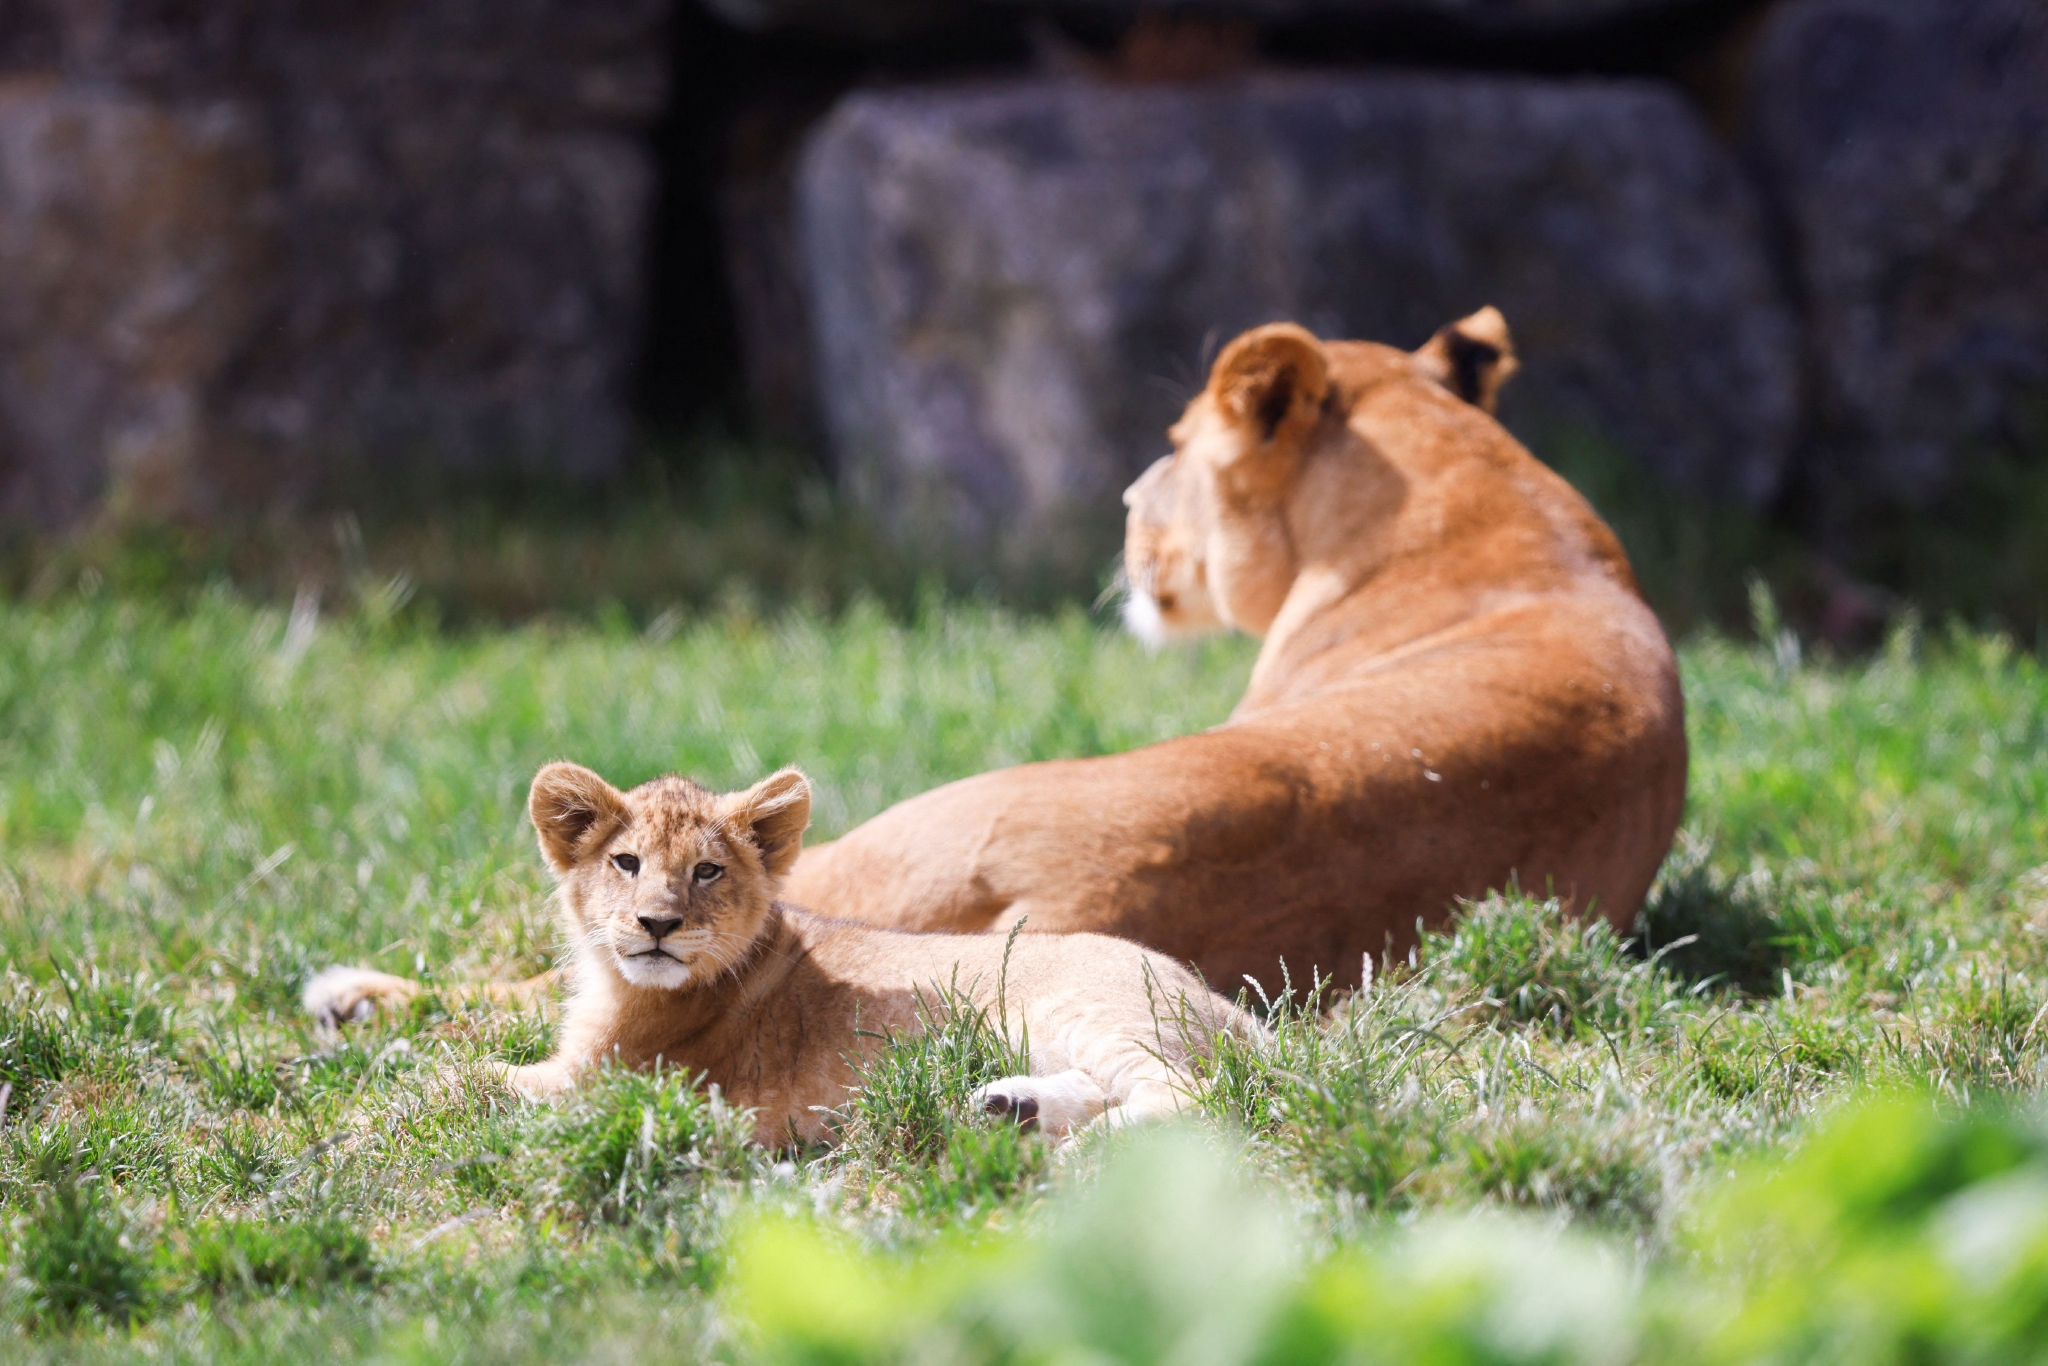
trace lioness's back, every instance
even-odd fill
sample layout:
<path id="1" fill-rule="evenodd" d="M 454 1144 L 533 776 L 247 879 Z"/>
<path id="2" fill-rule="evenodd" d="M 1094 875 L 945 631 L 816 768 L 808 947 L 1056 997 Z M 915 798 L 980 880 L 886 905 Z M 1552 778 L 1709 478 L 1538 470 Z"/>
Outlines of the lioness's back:
<path id="1" fill-rule="evenodd" d="M 1177 449 L 1132 486 L 1127 562 L 1138 623 L 1158 633 L 1233 625 L 1266 638 L 1244 698 L 1224 726 L 1124 754 L 1024 766 L 968 779 L 902 803 L 798 864 L 790 895 L 832 914 L 918 929 L 1108 931 L 1194 963 L 1212 981 L 1359 980 L 1362 958 L 1401 947 L 1456 900 L 1510 883 L 1559 894 L 1626 924 L 1667 850 L 1683 804 L 1686 752 L 1676 663 L 1614 537 L 1578 495 L 1488 416 L 1493 393 L 1514 364 L 1504 322 L 1485 309 L 1410 354 L 1370 343 L 1323 343 L 1291 325 L 1256 329 L 1233 342 L 1173 433 Z"/>

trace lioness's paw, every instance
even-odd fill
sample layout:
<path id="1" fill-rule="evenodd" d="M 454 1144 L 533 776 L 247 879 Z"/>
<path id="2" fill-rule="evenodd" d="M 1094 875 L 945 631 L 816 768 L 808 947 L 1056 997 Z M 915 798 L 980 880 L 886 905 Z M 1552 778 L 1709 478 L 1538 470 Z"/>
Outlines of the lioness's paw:
<path id="1" fill-rule="evenodd" d="M 1022 1127 L 1036 1127 L 1039 1115 L 1039 1102 L 1030 1085 L 1030 1078 L 1008 1078 L 979 1089 L 971 1096 L 971 1102 L 979 1109 L 988 1114 L 1011 1117 Z"/>
<path id="2" fill-rule="evenodd" d="M 406 979 L 371 970 L 338 966 L 323 970 L 307 981 L 302 994 L 302 1004 L 320 1027 L 332 1029 L 345 1022 L 368 1020 L 380 1009 L 400 1006 L 410 1001 L 417 991 L 416 985 Z"/>
<path id="3" fill-rule="evenodd" d="M 1063 1135 L 1092 1121 L 1104 1111 L 1105 1097 L 1100 1087 L 1085 1073 L 1075 1070 L 1044 1077 L 1015 1076 L 998 1080 L 972 1093 L 971 1102 L 986 1113 L 1013 1117 L 1022 1127 L 1035 1127 L 1048 1135 Z"/>

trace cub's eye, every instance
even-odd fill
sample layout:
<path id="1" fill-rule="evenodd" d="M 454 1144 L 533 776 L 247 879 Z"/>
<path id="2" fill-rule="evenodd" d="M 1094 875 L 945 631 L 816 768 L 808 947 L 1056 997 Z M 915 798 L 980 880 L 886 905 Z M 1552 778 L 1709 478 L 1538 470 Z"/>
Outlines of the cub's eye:
<path id="1" fill-rule="evenodd" d="M 627 853 L 620 853 L 613 856 L 612 861 L 619 870 L 629 875 L 636 875 L 640 868 L 640 860 L 634 855 Z"/>
<path id="2" fill-rule="evenodd" d="M 700 883 L 709 883 L 721 876 L 724 870 L 721 865 L 706 861 L 696 865 L 693 871 L 695 880 Z"/>

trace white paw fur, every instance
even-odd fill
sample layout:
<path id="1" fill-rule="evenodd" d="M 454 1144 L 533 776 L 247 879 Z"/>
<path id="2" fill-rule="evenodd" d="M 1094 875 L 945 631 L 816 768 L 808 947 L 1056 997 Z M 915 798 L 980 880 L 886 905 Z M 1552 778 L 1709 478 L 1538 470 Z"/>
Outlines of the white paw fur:
<path id="1" fill-rule="evenodd" d="M 370 1019 L 382 1005 L 401 1003 L 410 998 L 415 989 L 413 983 L 393 975 L 360 968 L 337 966 L 325 969 L 308 980 L 302 992 L 302 1004 L 321 1028 L 333 1029 L 344 1023 Z"/>
<path id="2" fill-rule="evenodd" d="M 1056 1136 L 1068 1134 L 1098 1119 L 1104 1112 L 1108 1101 L 1101 1087 L 1085 1073 L 1077 1069 L 1042 1077 L 1016 1076 L 1001 1079 L 975 1091 L 971 1101 L 986 1113 L 1013 1116 L 1020 1125 L 1035 1126 L 1043 1133 Z"/>

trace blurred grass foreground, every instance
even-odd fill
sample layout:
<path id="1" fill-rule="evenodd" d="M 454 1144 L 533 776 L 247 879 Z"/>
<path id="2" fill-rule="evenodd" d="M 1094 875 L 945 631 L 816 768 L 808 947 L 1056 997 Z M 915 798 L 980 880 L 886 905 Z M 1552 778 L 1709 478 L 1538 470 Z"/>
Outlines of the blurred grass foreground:
<path id="1" fill-rule="evenodd" d="M 1706 633 L 1681 647 L 1694 759 L 1687 829 L 1633 932 L 1570 922 L 1554 900 L 1494 895 L 1382 961 L 1370 991 L 1266 1003 L 1271 1042 L 1219 1053 L 1202 1108 L 1177 1133 L 1091 1139 L 1063 1152 L 971 1110 L 969 1090 L 1006 1064 L 982 1021 L 946 1018 L 872 1065 L 828 1149 L 762 1153 L 730 1108 L 677 1075 L 603 1074 L 559 1106 L 519 1107 L 478 1081 L 477 1063 L 544 1056 L 555 1028 L 549 1008 L 484 1010 L 426 993 L 408 1012 L 321 1038 L 296 1007 L 309 970 L 354 961 L 443 982 L 538 969 L 559 952 L 522 799 L 538 764 L 569 755 L 626 784 L 672 769 L 728 786 L 794 761 L 815 777 L 821 839 L 914 792 L 999 764 L 1123 749 L 1221 720 L 1245 681 L 1248 641 L 1151 656 L 1077 607 L 1038 617 L 929 595 L 906 612 L 749 608 L 444 632 L 402 611 L 262 608 L 215 587 L 176 607 L 101 590 L 0 607 L 0 1349 L 6 1360 L 759 1360 L 1975 1362 L 2041 1360 L 2048 1153 L 2036 1111 L 2048 1050 L 2048 668 L 2005 636 L 1900 625 L 1865 659 L 1808 648 L 1758 593 L 1755 646 Z"/>
<path id="2" fill-rule="evenodd" d="M 2000 1108 L 1938 1118 L 1925 1096 L 1893 1096 L 1837 1116 L 1789 1162 L 1758 1163 L 1711 1197 L 1678 1256 L 1647 1266 L 1625 1243 L 1568 1230 L 1557 1221 L 1488 1213 L 1435 1214 L 1317 1257 L 1280 1196 L 1243 1179 L 1240 1154 L 1188 1131 L 1149 1134 L 1114 1153 L 1097 1183 L 1032 1235 L 959 1240 L 907 1257 L 866 1252 L 800 1218 L 761 1216 L 741 1233 L 733 1255 L 730 1304 L 764 1360 L 1336 1364 L 1887 1362 L 2037 1362 L 2048 1347 L 2048 1131 L 2039 1116 Z"/>

